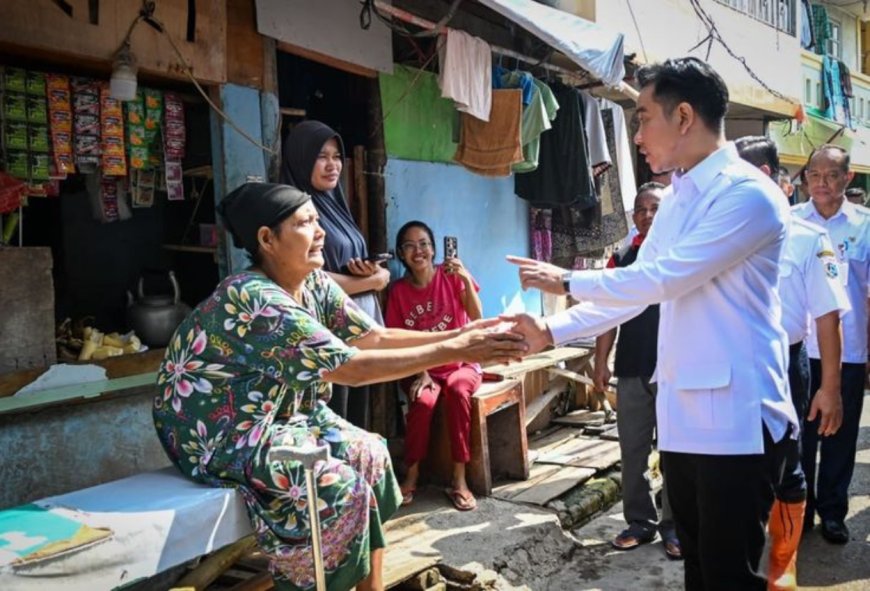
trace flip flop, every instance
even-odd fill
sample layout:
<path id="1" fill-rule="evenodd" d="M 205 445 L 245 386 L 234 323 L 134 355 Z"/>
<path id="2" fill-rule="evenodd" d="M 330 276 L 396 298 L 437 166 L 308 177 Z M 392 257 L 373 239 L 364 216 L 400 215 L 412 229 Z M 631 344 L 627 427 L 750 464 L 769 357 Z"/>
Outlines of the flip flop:
<path id="1" fill-rule="evenodd" d="M 463 492 L 453 488 L 446 488 L 444 491 L 447 496 L 456 509 L 460 511 L 467 511 L 474 510 L 477 506 L 475 497 L 469 492 Z"/>
<path id="2" fill-rule="evenodd" d="M 662 536 L 664 550 L 666 555 L 669 560 L 683 560 L 680 542 L 674 533 L 670 533 Z"/>
<path id="3" fill-rule="evenodd" d="M 655 538 L 655 532 L 650 533 L 646 533 L 636 528 L 629 527 L 621 532 L 611 543 L 612 547 L 622 551 L 634 549 L 641 545 L 652 542 Z"/>
<path id="4" fill-rule="evenodd" d="M 407 490 L 400 488 L 400 492 L 402 493 L 402 499 L 401 506 L 408 506 L 413 502 L 414 498 L 415 489 L 411 489 Z"/>

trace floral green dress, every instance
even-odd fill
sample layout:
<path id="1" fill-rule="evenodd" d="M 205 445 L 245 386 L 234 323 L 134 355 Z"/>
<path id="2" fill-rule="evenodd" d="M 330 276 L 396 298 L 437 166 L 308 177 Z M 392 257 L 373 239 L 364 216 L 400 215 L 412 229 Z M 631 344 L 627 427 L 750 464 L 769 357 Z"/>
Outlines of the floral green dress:
<path id="1" fill-rule="evenodd" d="M 157 432 L 169 457 L 189 478 L 214 486 L 237 488 L 243 494 L 261 549 L 270 557 L 272 572 L 279 589 L 311 589 L 315 584 L 304 471 L 298 462 L 268 462 L 267 457 L 272 444 L 284 441 L 328 443 L 332 458 L 315 466 L 318 505 L 322 528 L 322 548 L 329 590 L 348 590 L 369 573 L 370 550 L 385 547 L 382 523 L 396 511 L 402 499 L 384 440 L 341 419 L 326 406 L 332 387 L 320 377 L 350 359 L 358 350 L 344 343 L 367 333 L 374 324 L 326 274 L 316 270 L 306 280 L 301 304 L 264 275 L 249 270 L 228 278 L 181 323 L 168 347 L 158 375 L 159 395 L 155 398 L 153 414 Z M 291 422 L 295 405 L 300 414 Z"/>

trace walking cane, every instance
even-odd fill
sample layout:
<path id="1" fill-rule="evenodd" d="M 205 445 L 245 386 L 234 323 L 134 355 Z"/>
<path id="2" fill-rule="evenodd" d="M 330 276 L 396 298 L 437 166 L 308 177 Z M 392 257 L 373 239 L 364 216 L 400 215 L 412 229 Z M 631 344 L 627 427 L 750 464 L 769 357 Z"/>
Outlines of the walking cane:
<path id="1" fill-rule="evenodd" d="M 268 451 L 268 462 L 279 461 L 283 462 L 296 461 L 301 463 L 305 473 L 309 514 L 317 591 L 327 591 L 321 543 L 321 533 L 317 493 L 315 484 L 314 469 L 315 463 L 319 461 L 327 461 L 330 457 L 328 445 L 306 445 L 299 447 L 281 445 L 279 444 Z"/>

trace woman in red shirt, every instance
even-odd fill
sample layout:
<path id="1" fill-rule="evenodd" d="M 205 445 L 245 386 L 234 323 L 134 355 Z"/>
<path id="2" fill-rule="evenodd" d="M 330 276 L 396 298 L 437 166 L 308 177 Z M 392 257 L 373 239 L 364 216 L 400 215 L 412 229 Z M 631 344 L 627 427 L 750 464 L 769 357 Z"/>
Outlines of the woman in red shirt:
<path id="1" fill-rule="evenodd" d="M 407 273 L 391 286 L 385 316 L 386 326 L 421 331 L 443 331 L 458 328 L 482 317 L 482 306 L 478 295 L 479 287 L 470 273 L 457 257 L 448 258 L 440 265 L 434 265 L 435 243 L 432 230 L 422 221 L 410 221 L 398 231 L 395 250 Z M 454 363 L 433 368 L 400 382 L 410 401 L 406 422 L 405 458 L 407 474 L 401 487 L 405 506 L 412 501 L 419 474 L 419 464 L 426 454 L 434 408 L 439 398 L 443 395 L 449 428 L 454 465 L 452 484 L 445 492 L 458 510 L 470 510 L 476 508 L 476 501 L 468 487 L 465 476 L 465 467 L 470 458 L 471 397 L 481 385 L 482 373 L 478 364 Z"/>

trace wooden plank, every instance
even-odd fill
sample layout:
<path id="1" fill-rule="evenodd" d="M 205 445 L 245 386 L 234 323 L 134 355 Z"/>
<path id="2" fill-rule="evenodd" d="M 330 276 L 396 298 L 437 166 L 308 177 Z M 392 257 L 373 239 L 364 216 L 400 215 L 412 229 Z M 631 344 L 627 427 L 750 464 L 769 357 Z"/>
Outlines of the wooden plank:
<path id="1" fill-rule="evenodd" d="M 537 463 L 554 464 L 569 466 L 593 468 L 598 470 L 610 467 L 620 460 L 620 450 L 617 442 L 582 436 L 537 457 Z"/>
<path id="2" fill-rule="evenodd" d="M 529 446 L 530 450 L 534 450 L 540 454 L 545 453 L 583 434 L 580 429 L 569 427 L 560 427 L 553 432 L 543 437 L 538 438 L 529 442 Z"/>
<path id="3" fill-rule="evenodd" d="M 562 361 L 583 357 L 592 353 L 590 349 L 577 347 L 560 347 L 525 357 L 522 361 L 516 363 L 495 365 L 486 367 L 486 372 L 495 373 L 507 377 L 516 376 L 531 371 L 548 368 Z"/>
<path id="4" fill-rule="evenodd" d="M 596 473 L 595 469 L 583 467 L 562 467 L 540 482 L 511 498 L 511 502 L 522 502 L 543 505 L 588 480 Z"/>
<path id="5" fill-rule="evenodd" d="M 39 58 L 80 67 L 84 62 L 104 69 L 108 80 L 114 54 L 120 46 L 133 20 L 138 14 L 142 4 L 141 0 L 118 0 L 100 3 L 99 24 L 89 23 L 86 9 L 74 11 L 73 18 L 69 17 L 52 2 L 21 0 L 3 0 L 3 25 L 0 29 L 0 53 L 16 54 L 31 58 Z M 226 2 L 222 0 L 196 0 L 196 20 L 195 41 L 187 42 L 188 0 L 162 0 L 156 3 L 155 17 L 160 20 L 183 56 L 190 64 L 197 79 L 202 82 L 219 83 L 226 81 L 226 63 L 225 50 L 227 43 Z M 166 37 L 143 22 L 135 27 L 130 38 L 131 48 L 137 59 L 140 72 L 178 79 L 187 79 L 179 59 Z"/>
<path id="6" fill-rule="evenodd" d="M 378 74 L 376 70 L 372 69 L 336 58 L 310 49 L 305 48 L 282 41 L 277 41 L 277 48 L 282 51 L 344 71 L 353 74 L 369 78 L 376 79 Z"/>
<path id="7" fill-rule="evenodd" d="M 354 214 L 357 225 L 360 229 L 367 244 L 369 243 L 369 235 L 368 190 L 365 172 L 366 159 L 365 154 L 365 146 L 359 145 L 353 147 L 354 179 L 355 194 L 356 194 Z"/>
<path id="8" fill-rule="evenodd" d="M 227 82 L 262 89 L 266 78 L 264 59 L 263 44 L 264 38 L 257 32 L 255 4 L 250 0 L 226 0 L 226 9 L 227 13 L 226 74 Z"/>
<path id="9" fill-rule="evenodd" d="M 383 574 L 384 587 L 389 588 L 400 584 L 419 573 L 437 565 L 441 560 L 439 556 L 410 551 L 406 548 L 395 548 L 388 546 L 386 552 L 384 561 Z"/>
<path id="10" fill-rule="evenodd" d="M 493 487 L 492 496 L 504 500 L 510 500 L 517 495 L 543 481 L 560 470 L 560 466 L 552 464 L 536 464 L 531 466 L 528 480 L 522 481 L 513 481 L 508 483 Z"/>
<path id="11" fill-rule="evenodd" d="M 0 399 L 0 414 L 29 410 L 60 402 L 84 398 L 91 398 L 117 391 L 144 386 L 153 385 L 156 389 L 157 372 L 152 372 L 117 379 L 79 384 L 44 390 L 21 396 L 8 396 Z"/>
<path id="12" fill-rule="evenodd" d="M 264 572 L 251 577 L 237 584 L 229 589 L 229 591 L 268 591 L 274 588 L 274 582 L 270 573 L 268 572 Z"/>
<path id="13" fill-rule="evenodd" d="M 80 363 L 97 365 L 106 369 L 107 379 L 115 379 L 145 373 L 156 372 L 164 356 L 165 348 L 156 348 L 145 352 L 109 358 L 102 360 L 93 360 Z M 48 367 L 37 368 L 4 374 L 0 374 L 0 398 L 12 395 L 20 389 L 33 381 L 46 371 Z M 80 362 L 70 362 L 75 365 Z"/>
<path id="14" fill-rule="evenodd" d="M 605 415 L 604 411 L 593 411 L 586 409 L 581 409 L 572 412 L 565 416 L 554 419 L 553 423 L 561 425 L 582 427 L 591 424 L 603 423 L 605 419 Z"/>

